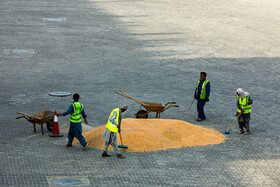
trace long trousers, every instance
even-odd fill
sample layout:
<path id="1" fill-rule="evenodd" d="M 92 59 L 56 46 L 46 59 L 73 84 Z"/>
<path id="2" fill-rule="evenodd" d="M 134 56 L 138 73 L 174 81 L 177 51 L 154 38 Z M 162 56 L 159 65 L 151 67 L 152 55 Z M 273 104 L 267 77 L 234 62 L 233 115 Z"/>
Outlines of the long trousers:
<path id="1" fill-rule="evenodd" d="M 198 116 L 199 118 L 206 119 L 206 117 L 204 113 L 204 107 L 206 102 L 203 100 L 199 99 L 197 102 L 197 106 Z"/>
<path id="2" fill-rule="evenodd" d="M 111 134 L 115 132 L 111 132 L 109 142 L 105 142 L 104 151 L 107 152 L 107 150 L 110 144 L 111 144 L 114 150 L 117 154 L 121 154 L 119 150 L 118 151 L 117 141 L 117 137 L 116 133 L 115 135 Z M 115 138 L 112 138 L 113 137 Z"/>
<path id="3" fill-rule="evenodd" d="M 239 128 L 242 129 L 245 127 L 247 131 L 248 129 L 249 131 L 249 122 L 239 122 Z"/>
<path id="4" fill-rule="evenodd" d="M 74 139 L 75 136 L 79 141 L 80 143 L 83 147 L 87 144 L 86 143 L 84 136 L 83 138 L 82 131 L 82 127 L 81 123 L 74 123 L 70 122 L 70 126 L 68 134 L 68 144 L 71 145 L 72 145 L 72 143 Z"/>

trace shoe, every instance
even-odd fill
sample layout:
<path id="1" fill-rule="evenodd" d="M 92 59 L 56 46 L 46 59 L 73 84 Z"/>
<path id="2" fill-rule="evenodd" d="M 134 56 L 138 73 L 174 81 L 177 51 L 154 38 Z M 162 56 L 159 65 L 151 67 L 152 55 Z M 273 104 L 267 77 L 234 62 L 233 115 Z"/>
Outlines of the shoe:
<path id="1" fill-rule="evenodd" d="M 250 131 L 248 130 L 246 131 L 245 131 L 244 135 L 246 135 L 250 134 Z"/>
<path id="2" fill-rule="evenodd" d="M 199 117 L 195 120 L 200 121 L 206 120 L 206 118 L 201 118 Z"/>
<path id="3" fill-rule="evenodd" d="M 244 132 L 244 130 L 242 129 L 240 129 L 239 134 L 243 134 Z"/>
<path id="4" fill-rule="evenodd" d="M 64 147 L 68 148 L 72 148 L 72 145 L 70 144 L 68 144 Z"/>
<path id="5" fill-rule="evenodd" d="M 197 121 L 202 121 L 203 119 L 198 117 L 196 120 Z"/>
<path id="6" fill-rule="evenodd" d="M 109 157 L 110 155 L 109 156 L 105 150 L 102 154 L 102 157 Z"/>
<path id="7" fill-rule="evenodd" d="M 126 159 L 125 158 L 122 154 L 118 154 L 118 156 L 117 157 L 122 159 Z"/>
<path id="8" fill-rule="evenodd" d="M 85 151 L 89 145 L 89 143 L 86 143 L 86 144 L 83 149 L 83 151 Z"/>

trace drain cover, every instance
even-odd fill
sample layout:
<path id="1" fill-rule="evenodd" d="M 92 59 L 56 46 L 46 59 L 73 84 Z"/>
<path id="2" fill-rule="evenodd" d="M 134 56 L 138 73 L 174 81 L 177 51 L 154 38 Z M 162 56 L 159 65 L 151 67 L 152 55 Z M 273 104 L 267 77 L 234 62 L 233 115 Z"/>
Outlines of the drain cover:
<path id="1" fill-rule="evenodd" d="M 34 54 L 35 53 L 33 49 L 4 49 L 4 53 L 7 54 Z"/>
<path id="2" fill-rule="evenodd" d="M 64 97 L 69 96 L 72 94 L 69 92 L 50 92 L 49 94 L 50 96 L 59 97 Z"/>
<path id="3" fill-rule="evenodd" d="M 44 21 L 55 22 L 60 22 L 67 21 L 67 19 L 65 18 L 43 18 Z"/>
<path id="4" fill-rule="evenodd" d="M 82 183 L 82 180 L 70 178 L 65 178 L 63 179 L 59 179 L 54 181 L 54 184 L 59 185 L 69 186 L 72 185 L 77 185 Z"/>

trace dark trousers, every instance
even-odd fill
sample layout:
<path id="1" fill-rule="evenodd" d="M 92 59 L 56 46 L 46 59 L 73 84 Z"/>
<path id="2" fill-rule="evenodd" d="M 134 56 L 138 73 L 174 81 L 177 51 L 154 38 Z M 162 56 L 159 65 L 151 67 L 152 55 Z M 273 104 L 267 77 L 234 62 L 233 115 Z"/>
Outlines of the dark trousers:
<path id="1" fill-rule="evenodd" d="M 249 130 L 249 122 L 239 122 L 239 128 L 241 129 L 246 128 L 246 130 Z"/>
<path id="2" fill-rule="evenodd" d="M 198 116 L 199 118 L 206 119 L 206 117 L 204 113 L 204 107 L 206 102 L 203 100 L 199 99 L 197 102 L 197 106 Z"/>
<path id="3" fill-rule="evenodd" d="M 80 143 L 83 147 L 86 145 L 85 139 L 82 134 L 82 127 L 81 123 L 74 123 L 70 122 L 70 126 L 68 134 L 68 144 L 71 146 L 74 139 L 75 136 L 79 141 Z"/>

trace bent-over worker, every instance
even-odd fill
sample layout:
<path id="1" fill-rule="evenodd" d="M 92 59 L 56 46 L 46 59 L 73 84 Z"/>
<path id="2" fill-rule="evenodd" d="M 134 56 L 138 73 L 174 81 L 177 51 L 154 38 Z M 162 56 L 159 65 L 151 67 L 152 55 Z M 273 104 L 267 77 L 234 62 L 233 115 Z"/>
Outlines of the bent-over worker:
<path id="1" fill-rule="evenodd" d="M 122 113 L 126 111 L 128 107 L 126 104 L 122 104 L 117 108 L 113 109 L 108 119 L 107 126 L 106 124 L 106 129 L 101 139 L 105 141 L 104 152 L 103 150 L 102 157 L 106 157 L 111 156 L 107 154 L 107 150 L 110 144 L 111 144 L 114 150 L 117 154 L 117 157 L 120 158 L 124 158 L 124 157 L 120 152 L 118 149 L 117 140 L 117 132 L 119 132 L 121 131 L 121 127 Z"/>
<path id="2" fill-rule="evenodd" d="M 236 115 L 238 116 L 241 112 L 242 113 L 238 119 L 239 127 L 240 129 L 239 134 L 243 134 L 243 132 L 246 136 L 246 134 L 250 134 L 249 123 L 250 119 L 251 119 L 250 115 L 251 111 L 251 105 L 253 102 L 253 100 L 251 98 L 249 93 L 248 92 L 244 92 L 241 88 L 238 88 L 236 92 L 237 94 L 237 105 L 238 111 Z M 244 127 L 246 128 L 245 134 L 244 132 Z"/>
<path id="3" fill-rule="evenodd" d="M 70 114 L 70 126 L 68 134 L 68 144 L 65 146 L 68 148 L 72 148 L 72 143 L 75 136 L 79 141 L 82 146 L 83 146 L 83 150 L 84 152 L 87 148 L 89 144 L 89 143 L 86 142 L 84 136 L 83 138 L 82 131 L 81 117 L 82 115 L 86 124 L 88 123 L 86 116 L 83 106 L 83 104 L 79 102 L 79 94 L 77 94 L 77 93 L 73 95 L 73 100 L 74 100 L 69 107 L 67 111 L 61 114 L 59 112 L 58 116 L 62 116 L 61 115 L 65 116 L 69 114 Z"/>
<path id="4" fill-rule="evenodd" d="M 197 101 L 197 106 L 198 116 L 197 121 L 201 121 L 206 119 L 206 117 L 204 111 L 204 107 L 206 102 L 209 102 L 210 96 L 210 81 L 206 79 L 207 74 L 205 72 L 201 72 L 200 75 L 200 79 L 197 84 L 194 95 L 194 97 Z"/>

